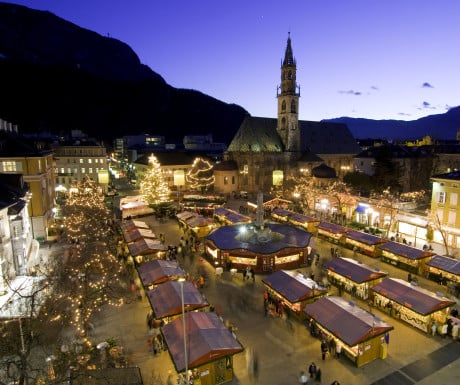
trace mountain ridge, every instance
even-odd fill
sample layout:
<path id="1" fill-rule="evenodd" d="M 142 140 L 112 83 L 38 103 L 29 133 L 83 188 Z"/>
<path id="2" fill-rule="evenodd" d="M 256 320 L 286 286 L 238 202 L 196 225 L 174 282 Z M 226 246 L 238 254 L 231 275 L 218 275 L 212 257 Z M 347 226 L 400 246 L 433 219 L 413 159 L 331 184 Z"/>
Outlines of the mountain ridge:
<path id="1" fill-rule="evenodd" d="M 0 2 L 0 82 L 2 89 L 0 96 L 0 118 L 18 125 L 21 132 L 47 131 L 58 134 L 75 128 L 104 140 L 112 140 L 117 137 L 146 133 L 165 136 L 167 142 L 182 142 L 184 135 L 203 135 L 212 134 L 215 142 L 230 143 L 248 112 L 239 105 L 226 103 L 196 90 L 175 88 L 167 84 L 163 77 L 141 63 L 136 53 L 126 43 L 80 27 L 49 12 L 36 10 L 20 5 Z M 380 138 L 413 140 L 428 135 L 440 139 L 455 139 L 457 131 L 460 127 L 460 107 L 455 107 L 444 114 L 432 115 L 412 121 L 386 120 L 342 117 L 323 121 L 346 123 L 355 138 Z"/>

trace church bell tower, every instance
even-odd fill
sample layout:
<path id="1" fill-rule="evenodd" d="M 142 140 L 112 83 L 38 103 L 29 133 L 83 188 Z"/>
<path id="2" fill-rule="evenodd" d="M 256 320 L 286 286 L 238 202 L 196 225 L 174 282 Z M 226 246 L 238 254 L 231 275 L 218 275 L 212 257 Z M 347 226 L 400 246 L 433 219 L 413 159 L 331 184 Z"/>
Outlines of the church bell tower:
<path id="1" fill-rule="evenodd" d="M 289 32 L 285 54 L 281 67 L 281 85 L 277 87 L 278 110 L 277 121 L 277 131 L 281 138 L 285 147 L 285 151 L 290 152 L 300 152 L 300 146 L 299 118 L 298 114 L 300 91 L 300 86 L 296 84 L 296 62 L 293 55 L 291 44 L 290 34 Z"/>

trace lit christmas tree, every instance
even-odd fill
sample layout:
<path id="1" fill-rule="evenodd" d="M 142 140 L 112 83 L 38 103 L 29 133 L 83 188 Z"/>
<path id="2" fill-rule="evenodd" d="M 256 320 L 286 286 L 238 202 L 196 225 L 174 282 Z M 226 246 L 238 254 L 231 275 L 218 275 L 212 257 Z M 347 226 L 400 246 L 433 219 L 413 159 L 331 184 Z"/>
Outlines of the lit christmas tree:
<path id="1" fill-rule="evenodd" d="M 163 173 L 161 169 L 161 165 L 158 161 L 156 157 L 152 154 L 149 158 L 149 168 L 143 178 L 140 184 L 140 191 L 143 201 L 147 203 L 151 206 L 157 206 L 170 200 L 170 190 L 167 183 L 164 178 Z"/>
<path id="2" fill-rule="evenodd" d="M 202 193 L 208 190 L 215 182 L 215 178 L 213 172 L 213 165 L 209 162 L 199 157 L 194 160 L 192 167 L 186 175 L 186 180 L 190 187 L 195 190 L 200 190 Z"/>

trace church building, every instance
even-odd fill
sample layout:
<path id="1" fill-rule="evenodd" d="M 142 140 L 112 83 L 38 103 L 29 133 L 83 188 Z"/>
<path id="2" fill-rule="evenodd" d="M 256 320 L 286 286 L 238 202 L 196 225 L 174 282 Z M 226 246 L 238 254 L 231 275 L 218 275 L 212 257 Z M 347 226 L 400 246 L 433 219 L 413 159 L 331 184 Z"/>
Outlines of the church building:
<path id="1" fill-rule="evenodd" d="M 293 53 L 290 34 L 287 41 L 284 57 L 281 64 L 281 83 L 277 90 L 277 118 L 270 118 L 246 116 L 224 155 L 224 163 L 228 162 L 234 166 L 234 177 L 237 181 L 235 191 L 243 190 L 252 193 L 259 191 L 269 192 L 274 186 L 280 191 L 288 176 L 311 175 L 313 167 L 324 164 L 335 170 L 337 177 L 341 178 L 346 173 L 353 170 L 353 157 L 360 152 L 360 148 L 346 125 L 337 123 L 306 121 L 299 120 L 299 110 L 300 88 L 296 81 L 297 66 Z M 216 174 L 216 183 L 217 191 L 221 189 L 218 176 Z"/>

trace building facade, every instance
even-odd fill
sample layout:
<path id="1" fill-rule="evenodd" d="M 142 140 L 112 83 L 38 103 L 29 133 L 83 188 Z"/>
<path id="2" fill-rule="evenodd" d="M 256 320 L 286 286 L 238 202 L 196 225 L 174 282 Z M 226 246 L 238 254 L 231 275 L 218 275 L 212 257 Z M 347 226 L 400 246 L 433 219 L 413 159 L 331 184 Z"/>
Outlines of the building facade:
<path id="1" fill-rule="evenodd" d="M 342 176 L 353 168 L 353 156 L 359 152 L 359 147 L 346 125 L 342 124 L 323 122 L 299 121 L 299 112 L 300 87 L 296 82 L 297 64 L 293 54 L 291 39 L 289 35 L 281 68 L 281 83 L 277 90 L 277 119 L 269 118 L 246 116 L 224 155 L 224 160 L 236 162 L 238 179 L 236 190 L 254 193 L 260 190 L 269 192 L 273 187 L 281 191 L 288 176 L 297 176 L 305 172 L 306 168 L 305 161 L 314 157 L 313 166 L 323 163 L 335 169 L 338 177 Z M 220 186 L 216 180 L 216 187 L 223 191 L 225 186 Z"/>

